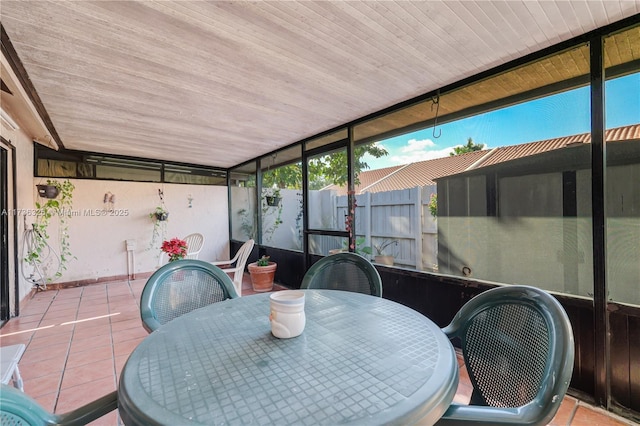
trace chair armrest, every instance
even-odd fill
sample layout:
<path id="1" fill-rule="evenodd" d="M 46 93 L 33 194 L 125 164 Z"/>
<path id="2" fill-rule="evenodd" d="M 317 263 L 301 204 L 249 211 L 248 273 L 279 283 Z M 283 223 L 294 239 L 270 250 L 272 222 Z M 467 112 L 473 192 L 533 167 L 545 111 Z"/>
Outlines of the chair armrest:
<path id="1" fill-rule="evenodd" d="M 515 408 L 509 408 L 482 406 L 464 405 L 452 404 L 447 410 L 443 416 L 436 424 L 436 426 L 463 425 L 467 425 L 471 424 L 476 425 L 513 425 L 517 424 L 526 425 L 545 425 L 549 422 L 543 420 L 540 415 L 545 412 L 531 403 L 524 406 Z M 553 416 L 552 414 L 549 421 Z"/>
<path id="2" fill-rule="evenodd" d="M 118 405 L 117 391 L 114 391 L 77 409 L 67 413 L 61 414 L 58 419 L 61 426 L 76 426 L 85 425 L 95 420 L 116 409 Z"/>
<path id="3" fill-rule="evenodd" d="M 229 260 L 221 260 L 223 261 L 218 261 L 210 262 L 212 265 L 217 266 L 229 266 L 231 265 L 231 261 Z"/>

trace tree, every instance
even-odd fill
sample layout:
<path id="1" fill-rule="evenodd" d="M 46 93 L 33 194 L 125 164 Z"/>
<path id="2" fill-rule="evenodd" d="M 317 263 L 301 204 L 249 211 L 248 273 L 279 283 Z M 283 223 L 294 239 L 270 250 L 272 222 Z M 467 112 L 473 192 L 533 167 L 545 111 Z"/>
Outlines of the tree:
<path id="1" fill-rule="evenodd" d="M 454 156 L 459 155 L 484 149 L 485 144 L 478 144 L 474 143 L 472 138 L 469 137 L 466 145 L 452 148 L 454 152 L 450 153 L 450 156 Z"/>
<path id="2" fill-rule="evenodd" d="M 309 189 L 314 190 L 320 189 L 331 184 L 341 186 L 347 183 L 347 155 L 346 150 L 339 150 L 339 151 L 319 157 L 311 159 L 308 164 L 309 182 Z M 275 187 L 283 189 L 301 189 L 302 185 L 302 170 L 301 163 L 294 163 L 263 172 L 263 187 Z M 389 153 L 383 148 L 374 144 L 359 145 L 355 149 L 355 167 L 356 183 L 359 183 L 357 176 L 362 171 L 370 167 L 363 159 L 364 155 L 368 154 L 376 158 L 379 158 Z"/>
<path id="3" fill-rule="evenodd" d="M 273 187 L 283 189 L 302 189 L 302 170 L 301 163 L 294 163 L 271 170 L 264 171 L 262 176 L 263 188 L 271 188 Z"/>

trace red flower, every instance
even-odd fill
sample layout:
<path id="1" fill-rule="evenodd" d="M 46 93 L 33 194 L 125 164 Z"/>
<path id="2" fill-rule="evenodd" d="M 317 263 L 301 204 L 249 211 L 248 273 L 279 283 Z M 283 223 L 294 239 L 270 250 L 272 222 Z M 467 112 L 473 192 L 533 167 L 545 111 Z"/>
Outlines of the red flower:
<path id="1" fill-rule="evenodd" d="M 182 259 L 186 256 L 187 252 L 187 242 L 178 238 L 173 238 L 172 240 L 162 242 L 161 250 L 169 255 L 169 262 L 170 262 Z"/>

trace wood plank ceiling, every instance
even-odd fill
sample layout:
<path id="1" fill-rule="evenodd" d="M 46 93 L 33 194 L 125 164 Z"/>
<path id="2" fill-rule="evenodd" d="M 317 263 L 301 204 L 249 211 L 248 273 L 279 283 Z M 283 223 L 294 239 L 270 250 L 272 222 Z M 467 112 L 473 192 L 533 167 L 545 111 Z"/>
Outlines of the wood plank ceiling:
<path id="1" fill-rule="evenodd" d="M 525 55 L 640 12 L 640 1 L 567 1 L 545 2 L 515 1 L 276 1 L 254 2 L 157 1 L 1 1 L 0 20 L 66 148 L 216 166 L 226 168 Z"/>

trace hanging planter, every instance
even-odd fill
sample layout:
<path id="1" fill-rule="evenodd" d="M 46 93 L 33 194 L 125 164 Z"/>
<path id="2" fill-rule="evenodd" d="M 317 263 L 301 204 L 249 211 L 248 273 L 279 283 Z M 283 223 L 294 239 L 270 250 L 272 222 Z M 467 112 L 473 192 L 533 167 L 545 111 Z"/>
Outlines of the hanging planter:
<path id="1" fill-rule="evenodd" d="M 266 202 L 268 206 L 277 206 L 280 204 L 281 198 L 282 197 L 276 196 L 266 196 Z"/>
<path id="2" fill-rule="evenodd" d="M 165 208 L 164 199 L 164 195 L 162 189 L 158 189 L 158 195 L 160 203 L 149 213 L 149 217 L 153 223 L 153 229 L 151 241 L 147 250 L 160 250 L 162 241 L 166 240 L 167 224 L 169 215 L 169 211 Z M 157 266 L 160 266 L 163 257 L 159 256 L 157 258 L 159 262 Z"/>
<path id="3" fill-rule="evenodd" d="M 155 212 L 154 215 L 157 221 L 165 221 L 168 219 L 169 213 L 167 212 Z"/>
<path id="4" fill-rule="evenodd" d="M 36 185 L 39 196 L 44 197 L 42 198 L 54 199 L 58 196 L 59 192 L 59 188 L 57 186 L 53 185 L 39 184 L 40 185 Z"/>
<path id="5" fill-rule="evenodd" d="M 153 212 L 149 214 L 150 219 L 154 219 L 157 221 L 165 221 L 168 219 L 169 213 L 164 207 L 164 205 L 163 205 L 156 207 L 156 208 Z"/>

